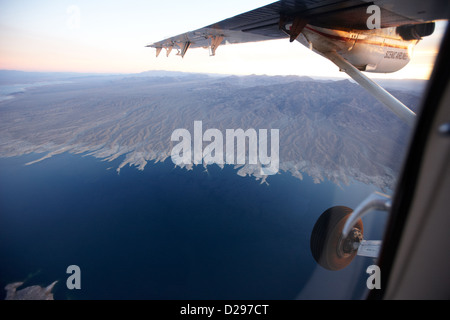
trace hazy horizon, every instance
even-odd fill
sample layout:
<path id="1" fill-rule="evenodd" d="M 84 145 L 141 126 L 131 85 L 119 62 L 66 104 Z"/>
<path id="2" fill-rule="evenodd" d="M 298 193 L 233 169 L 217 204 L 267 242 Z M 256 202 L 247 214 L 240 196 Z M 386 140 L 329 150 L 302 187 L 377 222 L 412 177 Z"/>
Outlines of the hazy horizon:
<path id="1" fill-rule="evenodd" d="M 199 49 L 191 49 L 183 59 L 173 54 L 168 58 L 162 55 L 157 59 L 153 48 L 145 48 L 147 44 L 172 36 L 199 28 L 270 3 L 275 1 L 228 1 L 226 6 L 221 2 L 214 2 L 203 0 L 188 2 L 179 0 L 168 3 L 135 0 L 124 3 L 119 1 L 97 2 L 93 3 L 81 0 L 74 3 L 65 0 L 56 2 L 46 0 L 24 4 L 19 1 L 10 2 L 0 1 L 0 38 L 2 42 L 0 49 L 0 69 L 40 72 L 122 73 L 137 73 L 149 70 L 160 70 L 245 75 L 255 74 L 341 77 L 342 75 L 333 63 L 311 51 L 296 41 L 292 43 L 286 40 L 275 40 L 262 42 L 220 46 L 215 57 L 210 57 L 207 50 Z M 425 79 L 429 78 L 446 22 L 437 21 L 434 35 L 425 38 L 416 45 L 412 61 L 403 69 L 387 76 L 391 78 Z M 384 78 L 384 74 L 369 74 L 373 78 Z"/>

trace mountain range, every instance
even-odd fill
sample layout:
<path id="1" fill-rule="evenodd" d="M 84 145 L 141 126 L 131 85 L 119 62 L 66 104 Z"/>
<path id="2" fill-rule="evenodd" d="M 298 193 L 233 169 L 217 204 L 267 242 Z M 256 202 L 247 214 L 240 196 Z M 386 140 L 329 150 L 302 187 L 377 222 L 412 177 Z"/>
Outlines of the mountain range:
<path id="1" fill-rule="evenodd" d="M 293 76 L 227 76 L 154 71 L 137 74 L 94 75 L 90 74 L 31 74 L 0 70 L 0 86 L 47 81 L 45 85 L 27 88 L 11 99 L 0 101 L 0 156 L 7 157 L 31 153 L 41 153 L 40 161 L 62 152 L 83 153 L 109 161 L 123 157 L 117 172 L 125 165 L 135 166 L 142 170 L 149 162 L 163 161 L 169 157 L 173 144 L 170 140 L 173 130 L 180 128 L 192 130 L 194 121 L 202 120 L 204 128 L 231 129 L 280 129 L 280 169 L 302 180 L 304 173 L 310 176 L 318 183 L 327 179 L 339 184 L 347 184 L 353 180 L 373 184 L 382 189 L 393 189 L 408 145 L 410 129 L 383 105 L 355 83 L 348 80 L 332 80 Z M 418 110 L 426 82 L 406 81 L 391 82 L 391 93 L 413 110 Z M 240 175 L 250 175 L 269 183 L 271 178 L 259 175 L 259 167 L 252 165 L 236 166 Z"/>

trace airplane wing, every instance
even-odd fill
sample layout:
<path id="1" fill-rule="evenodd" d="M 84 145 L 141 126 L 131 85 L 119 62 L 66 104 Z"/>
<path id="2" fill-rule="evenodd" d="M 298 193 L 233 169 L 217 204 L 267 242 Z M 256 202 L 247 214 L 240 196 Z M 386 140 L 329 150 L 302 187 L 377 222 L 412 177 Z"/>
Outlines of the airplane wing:
<path id="1" fill-rule="evenodd" d="M 193 31 L 188 32 L 147 45 L 157 49 L 157 56 L 163 47 L 167 50 L 168 55 L 174 46 L 181 51 L 183 57 L 188 48 L 210 47 L 213 55 L 220 44 L 230 44 L 289 38 L 287 34 L 283 32 L 281 26 L 298 18 L 314 26 L 326 28 L 343 29 L 368 30 L 367 23 L 368 15 L 366 11 L 369 4 L 374 4 L 380 7 L 381 18 L 381 28 L 392 27 L 421 23 L 448 18 L 450 10 L 450 2 L 446 0 L 372 0 L 282 0 L 273 3 Z"/>
<path id="2" fill-rule="evenodd" d="M 156 49 L 156 57 L 165 48 L 168 56 L 174 47 L 178 52 L 183 58 L 188 49 L 202 47 L 210 49 L 210 54 L 214 55 L 217 48 L 223 44 L 241 43 L 288 38 L 292 43 L 302 33 L 313 31 L 309 39 L 300 38 L 299 42 L 306 40 L 311 48 L 331 61 L 351 77 L 409 125 L 415 125 L 415 113 L 384 89 L 360 71 L 376 71 L 378 63 L 373 63 L 371 69 L 367 69 L 371 64 L 368 60 L 381 52 L 382 56 L 375 58 L 391 68 L 381 69 L 377 72 L 395 72 L 405 65 L 402 59 L 386 62 L 391 57 L 406 57 L 406 64 L 409 56 L 406 51 L 409 45 L 414 45 L 423 37 L 433 33 L 435 20 L 448 20 L 450 13 L 450 1 L 446 0 L 323 0 L 282 0 L 196 30 L 147 45 Z M 371 42 L 361 38 L 373 35 L 373 26 L 367 25 L 373 11 L 378 11 L 379 20 L 376 27 L 382 36 Z M 401 43 L 394 43 L 393 36 L 382 33 L 391 27 L 395 29 Z M 353 50 L 357 42 L 366 43 L 365 51 Z M 325 34 L 316 28 L 333 30 L 334 34 Z M 388 48 L 395 48 L 406 52 L 394 51 Z M 347 33 L 346 37 L 340 37 L 341 33 Z M 372 46 L 376 46 L 376 51 Z"/>

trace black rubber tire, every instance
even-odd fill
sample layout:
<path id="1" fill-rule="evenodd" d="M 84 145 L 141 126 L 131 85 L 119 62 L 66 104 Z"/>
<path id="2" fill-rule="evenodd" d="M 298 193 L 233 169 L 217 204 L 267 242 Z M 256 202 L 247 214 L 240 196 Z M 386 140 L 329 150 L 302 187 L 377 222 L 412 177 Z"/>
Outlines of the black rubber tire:
<path id="1" fill-rule="evenodd" d="M 343 269 L 350 264 L 350 263 L 356 255 L 356 250 L 351 253 L 343 254 L 338 247 L 341 242 L 341 233 L 347 219 L 353 211 L 352 209 L 344 206 L 336 206 L 328 209 L 319 217 L 312 231 L 310 241 L 310 246 L 312 254 L 317 263 L 326 269 L 334 271 Z M 354 227 L 358 228 L 363 235 L 363 224 L 361 218 Z"/>

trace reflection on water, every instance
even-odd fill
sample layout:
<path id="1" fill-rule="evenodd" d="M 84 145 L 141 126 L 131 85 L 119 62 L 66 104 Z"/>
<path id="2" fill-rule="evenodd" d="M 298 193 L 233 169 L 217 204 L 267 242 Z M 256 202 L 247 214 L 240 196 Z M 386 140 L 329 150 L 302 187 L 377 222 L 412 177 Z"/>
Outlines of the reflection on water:
<path id="1" fill-rule="evenodd" d="M 28 89 L 35 87 L 39 87 L 49 85 L 63 84 L 68 83 L 72 83 L 69 81 L 40 81 L 42 82 L 38 82 L 26 84 L 18 84 L 4 85 L 0 85 L 0 102 L 6 100 L 12 99 L 16 95 L 24 92 Z"/>

